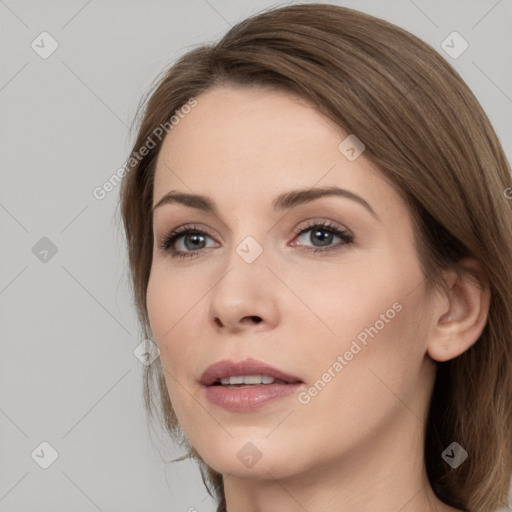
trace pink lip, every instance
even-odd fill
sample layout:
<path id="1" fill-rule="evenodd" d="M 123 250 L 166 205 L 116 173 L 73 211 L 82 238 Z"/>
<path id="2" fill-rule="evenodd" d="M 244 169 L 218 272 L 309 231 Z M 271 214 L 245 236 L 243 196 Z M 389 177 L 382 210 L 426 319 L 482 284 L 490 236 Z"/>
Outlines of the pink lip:
<path id="1" fill-rule="evenodd" d="M 270 402 L 289 395 L 297 390 L 303 383 L 299 378 L 259 361 L 249 358 L 239 362 L 231 360 L 222 360 L 208 367 L 200 378 L 200 383 L 204 386 L 206 398 L 214 404 L 229 410 L 238 411 L 245 411 L 261 407 Z M 267 376 L 284 381 L 268 384 L 255 385 L 251 387 L 239 388 L 230 388 L 213 384 L 226 376 L 258 375 Z"/>

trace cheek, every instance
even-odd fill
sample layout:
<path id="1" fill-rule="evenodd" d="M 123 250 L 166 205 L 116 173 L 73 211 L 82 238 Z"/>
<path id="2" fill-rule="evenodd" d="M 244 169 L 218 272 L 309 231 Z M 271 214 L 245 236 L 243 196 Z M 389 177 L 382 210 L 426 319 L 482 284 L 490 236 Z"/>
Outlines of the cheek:
<path id="1" fill-rule="evenodd" d="M 183 335 L 188 336 L 184 331 L 187 322 L 187 312 L 191 307 L 175 276 L 171 278 L 167 270 L 155 265 L 152 269 L 147 289 L 146 302 L 153 339 L 160 351 L 160 360 L 169 396 L 174 412 L 179 419 L 179 423 L 186 422 L 187 414 L 182 411 L 183 399 L 181 395 L 186 384 L 186 372 L 181 371 L 187 366 L 182 362 L 193 360 L 188 353 L 191 345 Z M 190 295 L 190 285 L 188 289 Z"/>
<path id="2" fill-rule="evenodd" d="M 404 412 L 404 402 L 418 417 L 422 414 L 423 382 L 425 375 L 423 368 L 424 358 L 421 328 L 416 319 L 421 308 L 422 301 L 420 289 L 411 294 L 408 287 L 386 287 L 382 289 L 373 288 L 373 292 L 356 306 L 344 299 L 345 310 L 332 325 L 337 335 L 318 337 L 304 358 L 308 365 L 306 394 L 300 396 L 301 405 L 296 412 L 296 428 L 300 429 L 312 417 L 318 418 L 316 424 L 310 426 L 312 438 L 325 440 L 326 436 L 332 439 L 332 447 L 336 446 L 341 449 L 346 444 L 362 442 L 366 436 L 379 431 Z M 325 443 L 316 446 L 319 451 L 325 450 Z M 311 339 L 311 334 L 305 333 L 303 340 Z"/>
<path id="3" fill-rule="evenodd" d="M 172 337 L 175 328 L 185 316 L 187 312 L 191 307 L 190 303 L 194 295 L 194 290 L 197 286 L 198 281 L 193 278 L 193 276 L 187 277 L 172 269 L 169 269 L 164 261 L 153 261 L 153 263 L 148 283 L 146 299 L 148 314 L 154 335 L 162 341 L 168 337 Z"/>
<path id="4" fill-rule="evenodd" d="M 164 273 L 159 271 L 158 267 L 153 266 L 148 283 L 146 298 L 146 302 L 151 329 L 155 339 L 154 341 L 158 344 L 162 343 L 166 332 L 173 327 L 172 322 L 174 315 L 169 313 L 173 311 L 177 301 L 175 300 L 176 294 L 173 289 L 169 284 Z"/>
<path id="5" fill-rule="evenodd" d="M 290 295 L 290 300 L 297 304 L 295 316 L 304 322 L 304 327 L 309 331 L 316 329 L 320 341 L 336 344 L 351 339 L 377 322 L 381 323 L 381 314 L 385 314 L 389 310 L 388 317 L 394 318 L 396 311 L 393 307 L 394 302 L 400 302 L 409 289 L 407 282 L 413 280 L 414 268 L 409 270 L 393 261 L 392 257 L 382 254 L 373 256 L 366 261 L 361 261 L 361 258 L 348 258 L 341 264 L 330 268 L 326 267 L 322 272 L 306 273 L 299 278 L 293 279 L 295 295 L 304 301 L 300 303 Z M 408 278 L 403 277 L 407 274 Z"/>
<path id="6" fill-rule="evenodd" d="M 305 311 L 302 305 L 296 316 L 302 324 L 296 331 L 303 333 L 300 337 L 306 344 L 309 364 L 316 374 L 309 376 L 317 379 L 337 361 L 338 356 L 343 356 L 352 370 L 341 373 L 363 375 L 367 378 L 374 378 L 368 374 L 368 367 L 382 368 L 386 372 L 391 368 L 403 368 L 405 374 L 412 365 L 419 365 L 423 359 L 422 322 L 424 315 L 423 277 L 416 258 L 405 260 L 395 256 L 390 252 L 368 261 L 341 267 L 334 272 L 323 275 L 321 279 L 303 281 L 297 294 L 305 298 L 310 311 Z"/>
<path id="7" fill-rule="evenodd" d="M 190 368 L 190 361 L 194 361 L 200 349 L 199 344 L 191 341 L 195 339 L 199 339 L 202 323 L 198 322 L 198 315 L 205 315 L 207 303 L 205 295 L 208 289 L 202 280 L 193 274 L 185 272 L 178 272 L 170 270 L 162 262 L 157 262 L 152 268 L 148 284 L 146 300 L 149 320 L 155 342 L 160 350 L 162 363 L 170 372 L 178 378 L 186 373 L 185 369 Z M 187 365 L 182 364 L 186 358 Z"/>

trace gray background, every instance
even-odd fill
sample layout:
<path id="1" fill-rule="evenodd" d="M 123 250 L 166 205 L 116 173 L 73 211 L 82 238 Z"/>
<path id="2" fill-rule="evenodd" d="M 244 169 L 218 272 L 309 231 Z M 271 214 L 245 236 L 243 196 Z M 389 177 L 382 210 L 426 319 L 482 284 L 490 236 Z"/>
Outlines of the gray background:
<path id="1" fill-rule="evenodd" d="M 0 0 L 1 65 L 0 69 L 1 151 L 0 223 L 1 227 L 0 301 L 0 511 L 186 511 L 192 506 L 199 512 L 215 510 L 192 462 L 165 463 L 150 443 L 141 398 L 142 363 L 132 353 L 142 340 L 131 303 L 121 227 L 116 216 L 118 188 L 99 201 L 91 193 L 125 163 L 133 141 L 128 130 L 141 96 L 157 74 L 193 45 L 217 39 L 238 21 L 259 10 L 283 2 L 222 0 L 160 1 L 44 1 Z M 476 94 L 494 125 L 510 161 L 512 154 L 512 4 L 511 0 L 453 1 L 369 1 L 332 2 L 351 6 L 400 25 L 432 45 L 452 63 Z M 470 45 L 456 60 L 444 53 L 440 43 L 453 31 L 458 31 Z M 30 46 L 34 40 L 48 51 L 51 43 L 38 37 L 45 30 L 58 42 L 58 49 L 45 60 Z M 46 440 L 59 454 L 48 470 L 35 463 L 51 456 L 48 449 L 42 453 L 40 444 Z M 167 441 L 167 458 L 183 453 Z"/>

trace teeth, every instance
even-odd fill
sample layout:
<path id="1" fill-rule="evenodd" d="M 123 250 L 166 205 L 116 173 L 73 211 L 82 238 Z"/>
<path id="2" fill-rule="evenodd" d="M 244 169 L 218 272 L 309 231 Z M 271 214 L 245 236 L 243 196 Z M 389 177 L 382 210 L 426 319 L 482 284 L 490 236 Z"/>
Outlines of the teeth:
<path id="1" fill-rule="evenodd" d="M 254 376 L 244 376 L 243 379 L 243 383 L 246 384 L 258 384 L 262 383 L 262 376 L 256 375 Z"/>
<path id="2" fill-rule="evenodd" d="M 236 376 L 226 377 L 221 379 L 221 384 L 224 385 L 247 384 L 247 385 L 268 384 L 273 383 L 275 379 L 273 377 L 257 375 L 250 375 L 248 376 Z"/>

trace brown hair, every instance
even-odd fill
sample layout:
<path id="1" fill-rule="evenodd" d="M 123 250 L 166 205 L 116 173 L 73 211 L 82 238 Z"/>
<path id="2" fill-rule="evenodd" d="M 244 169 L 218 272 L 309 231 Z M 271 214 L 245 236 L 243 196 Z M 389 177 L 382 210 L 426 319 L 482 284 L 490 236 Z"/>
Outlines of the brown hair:
<path id="1" fill-rule="evenodd" d="M 258 86 L 299 95 L 348 133 L 353 133 L 366 145 L 364 156 L 374 163 L 405 198 L 416 226 L 416 245 L 428 288 L 443 286 L 440 270 L 451 267 L 461 272 L 460 259 L 472 256 L 482 263 L 489 280 L 491 300 L 487 323 L 478 341 L 456 359 L 437 364 L 437 374 L 428 415 L 425 440 L 425 463 L 430 484 L 438 497 L 445 503 L 472 512 L 495 511 L 506 502 L 512 466 L 512 202 L 505 197 L 505 190 L 511 186 L 511 170 L 497 136 L 481 106 L 457 72 L 434 49 L 406 31 L 387 22 L 348 8 L 324 4 L 297 4 L 262 12 L 235 25 L 218 43 L 202 45 L 186 53 L 166 71 L 140 105 L 143 112 L 133 150 L 135 154 L 173 114 L 190 100 L 216 85 Z M 121 188 L 120 204 L 127 242 L 131 277 L 137 312 L 146 338 L 151 331 L 146 306 L 146 291 L 151 268 L 153 240 L 151 211 L 155 165 L 162 143 L 159 139 L 144 156 L 129 160 Z M 218 512 L 226 510 L 222 476 L 204 463 L 198 453 L 184 440 L 171 405 L 159 358 L 145 369 L 143 394 L 149 418 L 157 411 L 167 431 L 198 460 L 205 485 L 219 498 Z M 441 458 L 442 451 L 455 440 L 469 453 L 469 457 L 458 469 L 451 469 Z"/>

